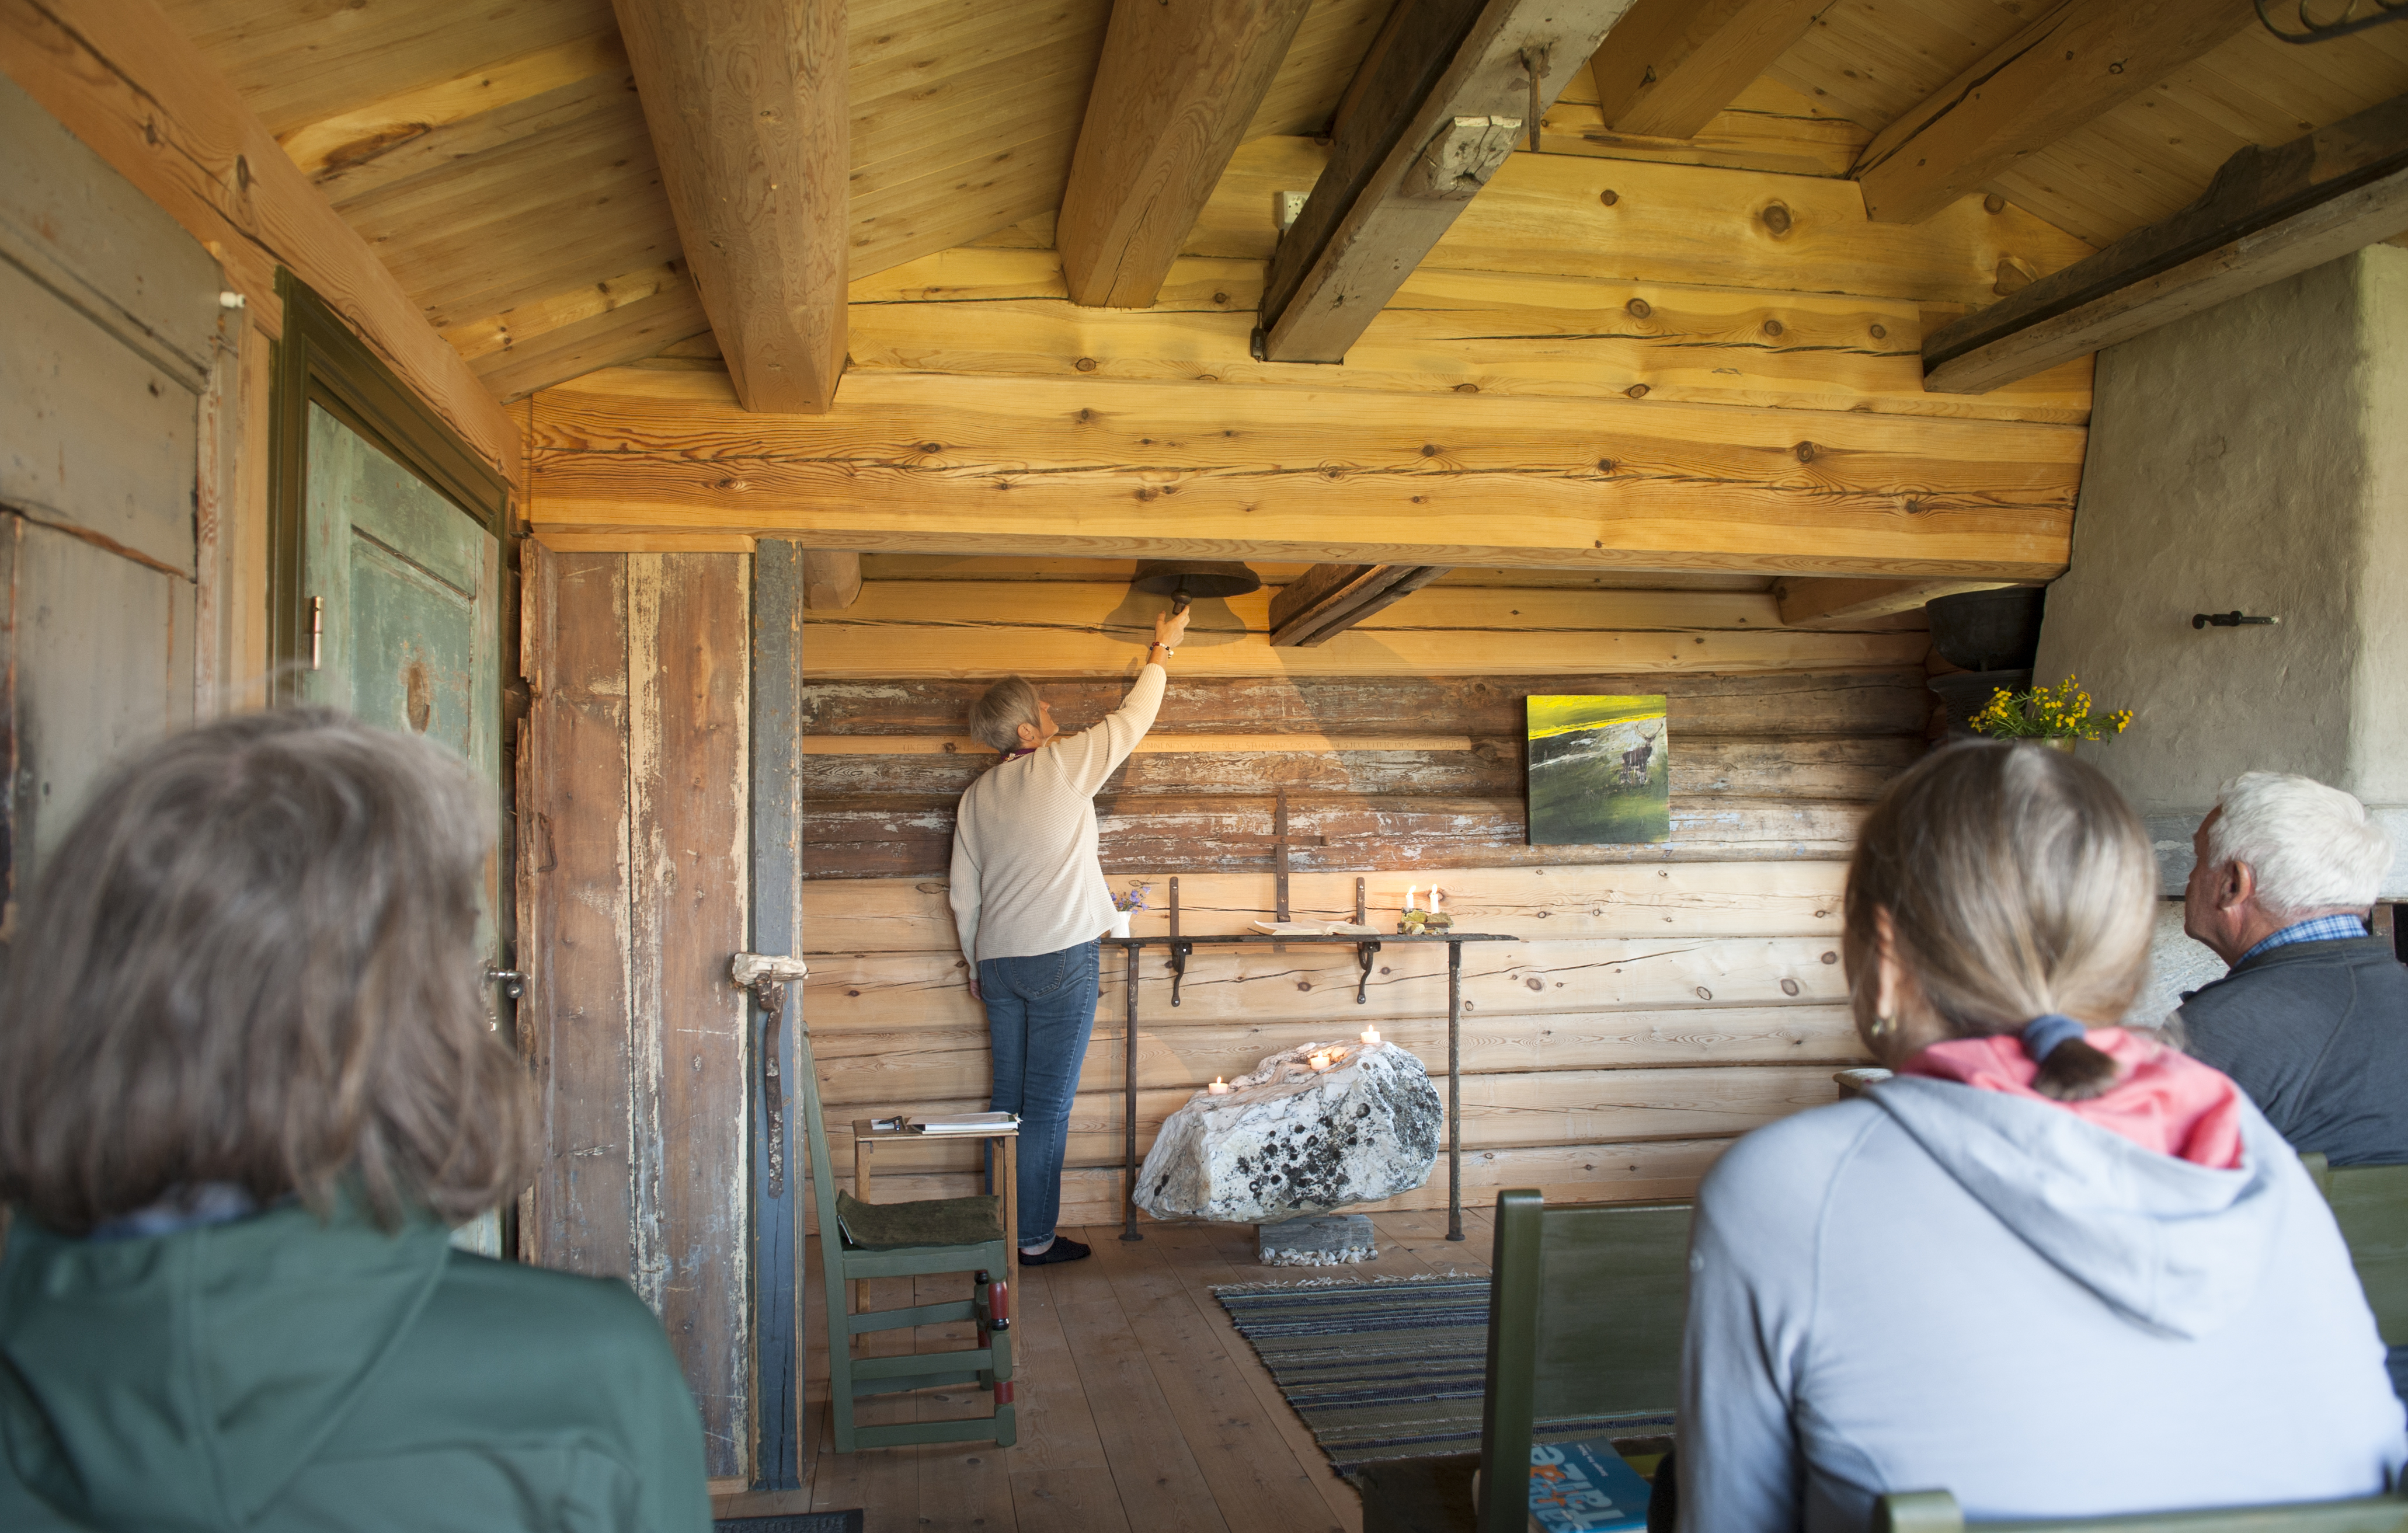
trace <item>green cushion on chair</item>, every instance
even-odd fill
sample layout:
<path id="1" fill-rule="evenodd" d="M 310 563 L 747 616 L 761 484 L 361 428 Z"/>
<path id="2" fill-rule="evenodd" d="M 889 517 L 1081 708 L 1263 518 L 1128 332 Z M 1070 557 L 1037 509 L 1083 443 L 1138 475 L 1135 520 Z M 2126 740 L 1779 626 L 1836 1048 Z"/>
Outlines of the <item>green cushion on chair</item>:
<path id="1" fill-rule="evenodd" d="M 991 1195 L 881 1204 L 864 1203 L 840 1189 L 837 1196 L 838 1214 L 847 1243 L 857 1249 L 876 1251 L 910 1247 L 970 1245 L 1004 1239 L 1000 1197 Z"/>

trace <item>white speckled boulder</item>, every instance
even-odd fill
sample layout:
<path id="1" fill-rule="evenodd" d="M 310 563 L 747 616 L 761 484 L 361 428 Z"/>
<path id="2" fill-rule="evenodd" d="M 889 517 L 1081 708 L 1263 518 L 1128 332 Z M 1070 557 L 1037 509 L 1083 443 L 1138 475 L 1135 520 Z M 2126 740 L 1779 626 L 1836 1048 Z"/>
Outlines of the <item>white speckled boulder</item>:
<path id="1" fill-rule="evenodd" d="M 1199 1092 L 1167 1120 L 1139 1175 L 1135 1202 L 1156 1218 L 1260 1224 L 1387 1198 L 1424 1185 L 1434 1166 L 1443 1119 L 1440 1100 L 1419 1059 L 1396 1044 L 1306 1044 L 1266 1058 L 1225 1096 Z M 1326 1070 L 1314 1071 L 1305 1060 L 1321 1050 L 1341 1052 L 1344 1057 Z"/>

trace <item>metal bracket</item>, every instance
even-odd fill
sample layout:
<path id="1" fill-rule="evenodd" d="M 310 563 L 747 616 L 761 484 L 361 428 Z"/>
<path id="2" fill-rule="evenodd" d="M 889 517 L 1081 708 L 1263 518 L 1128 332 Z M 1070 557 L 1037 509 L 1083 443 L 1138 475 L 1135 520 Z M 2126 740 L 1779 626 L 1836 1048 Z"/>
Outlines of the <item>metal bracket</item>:
<path id="1" fill-rule="evenodd" d="M 520 999 L 524 992 L 526 976 L 523 971 L 499 969 L 488 964 L 484 969 L 483 978 L 486 982 L 499 985 L 505 997 L 512 1002 Z"/>
<path id="2" fill-rule="evenodd" d="M 1173 974 L 1170 1005 L 1175 1008 L 1181 1005 L 1181 988 L 1194 943 L 1186 940 L 1174 940 L 1169 945 L 1169 966 Z"/>
<path id="3" fill-rule="evenodd" d="M 1359 972 L 1356 1000 L 1358 1005 L 1367 1004 L 1367 986 L 1372 968 L 1373 957 L 1381 951 L 1382 943 L 1377 940 L 1364 940 L 1355 944 Z"/>
<path id="4" fill-rule="evenodd" d="M 766 1125 L 767 1134 L 767 1196 L 775 1200 L 784 1194 L 784 1125 L 780 1046 L 783 1010 L 787 999 L 787 985 L 765 974 L 749 987 L 763 1019 L 761 1050 Z"/>

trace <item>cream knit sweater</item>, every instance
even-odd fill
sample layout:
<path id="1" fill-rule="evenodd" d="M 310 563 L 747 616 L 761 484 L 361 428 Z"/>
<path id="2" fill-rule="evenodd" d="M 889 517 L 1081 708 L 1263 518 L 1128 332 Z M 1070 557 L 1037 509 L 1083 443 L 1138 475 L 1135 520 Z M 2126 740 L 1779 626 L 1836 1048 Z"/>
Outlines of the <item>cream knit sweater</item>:
<path id="1" fill-rule="evenodd" d="M 1092 940 L 1111 929 L 1115 913 L 1098 858 L 1098 829 L 1092 798 L 1152 725 L 1163 696 L 1168 676 L 1159 664 L 1144 665 L 1120 709 L 1096 726 L 992 767 L 964 794 L 958 809 L 949 893 L 963 954 L 974 967 L 980 960 L 1048 953 Z"/>

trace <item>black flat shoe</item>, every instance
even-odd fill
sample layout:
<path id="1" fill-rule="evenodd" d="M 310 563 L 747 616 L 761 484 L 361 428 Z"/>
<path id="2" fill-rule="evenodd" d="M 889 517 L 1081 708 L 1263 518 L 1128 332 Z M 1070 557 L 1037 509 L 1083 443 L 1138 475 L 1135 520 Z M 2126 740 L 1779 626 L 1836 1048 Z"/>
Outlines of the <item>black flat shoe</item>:
<path id="1" fill-rule="evenodd" d="M 1019 1254 L 1018 1264 L 1025 1267 L 1064 1263 L 1087 1258 L 1091 1254 L 1091 1246 L 1066 1238 L 1057 1236 L 1052 1244 L 1039 1254 Z"/>

